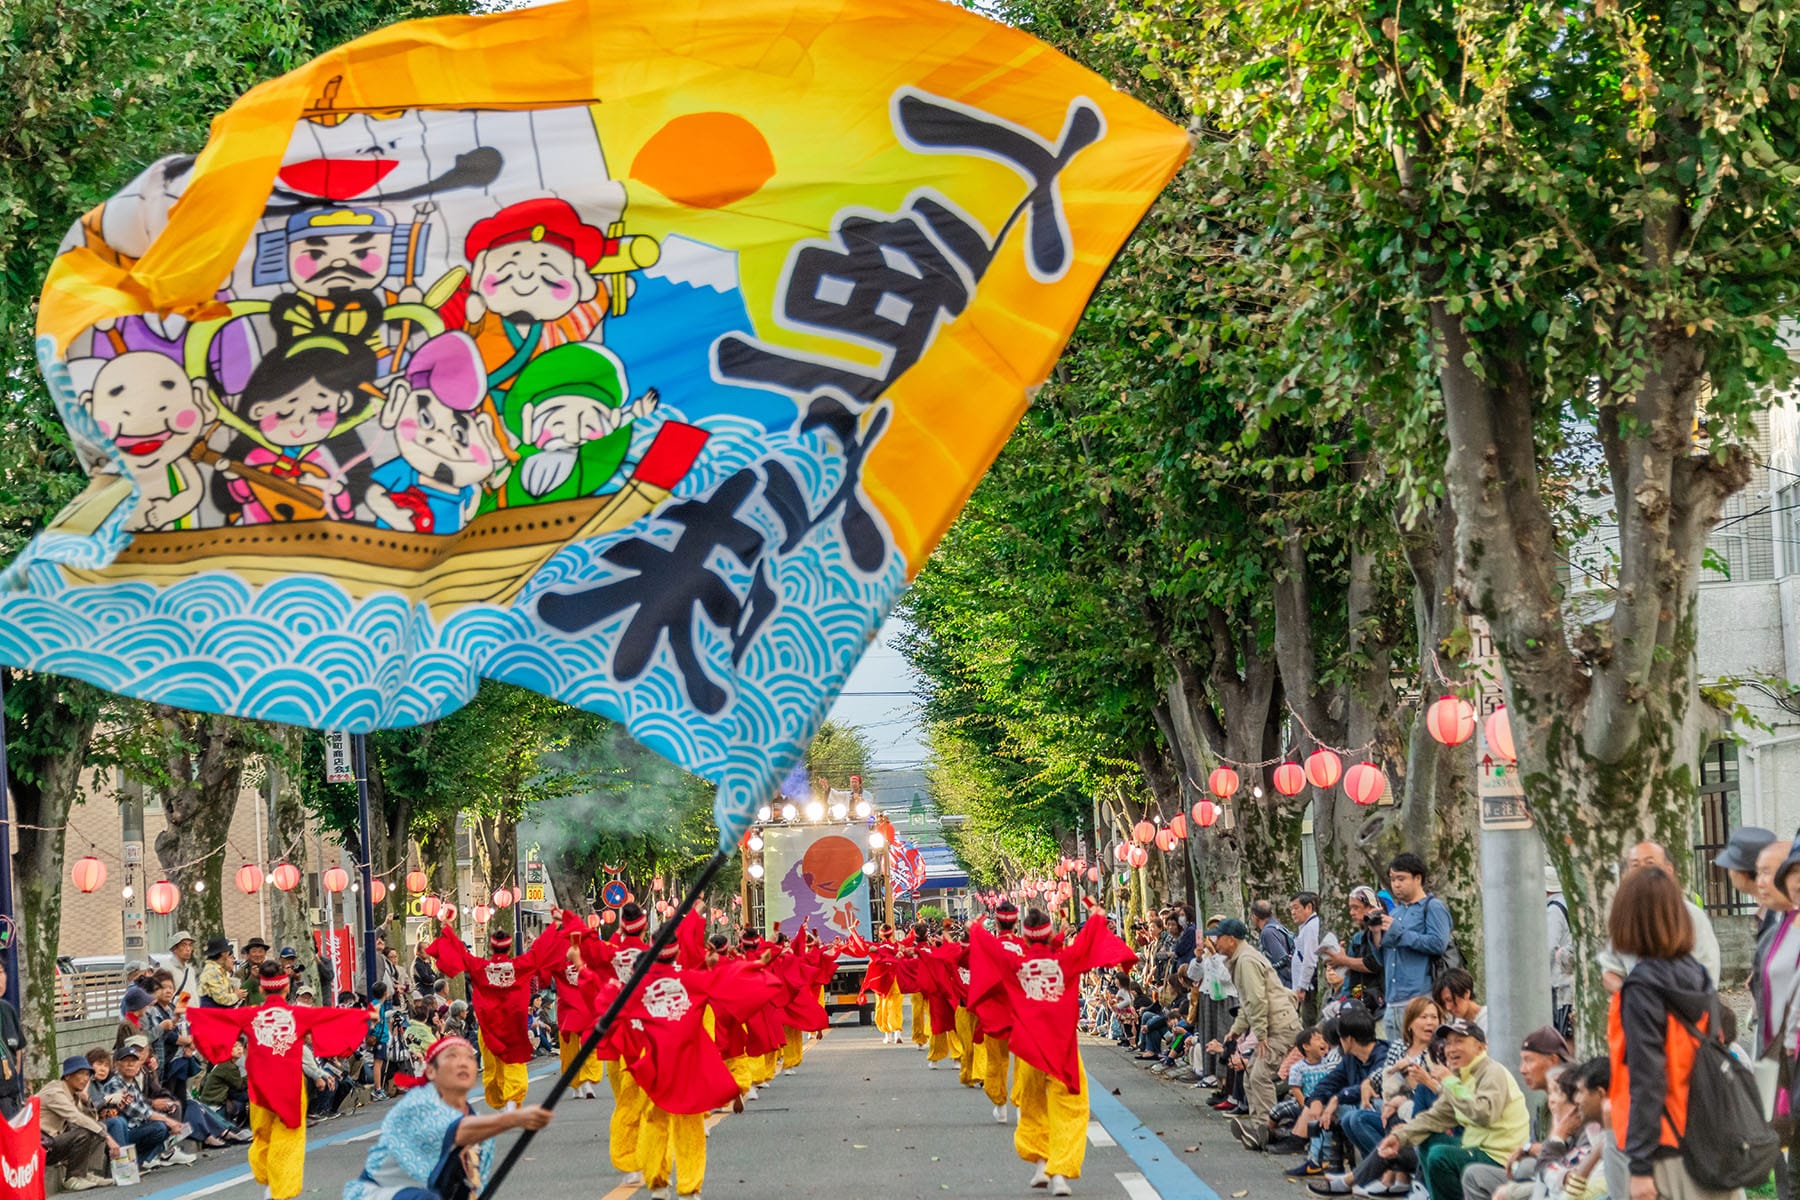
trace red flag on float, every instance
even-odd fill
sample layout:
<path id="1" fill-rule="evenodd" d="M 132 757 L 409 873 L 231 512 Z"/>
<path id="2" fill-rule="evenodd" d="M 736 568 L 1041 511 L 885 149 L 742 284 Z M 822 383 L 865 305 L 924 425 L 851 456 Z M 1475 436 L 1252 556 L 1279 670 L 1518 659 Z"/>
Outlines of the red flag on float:
<path id="1" fill-rule="evenodd" d="M 39 1100 L 34 1096 L 27 1100 L 17 1115 L 12 1120 L 0 1123 L 0 1182 L 4 1183 L 3 1194 L 10 1200 L 45 1200 L 44 1175 L 45 1156 L 40 1137 Z"/>

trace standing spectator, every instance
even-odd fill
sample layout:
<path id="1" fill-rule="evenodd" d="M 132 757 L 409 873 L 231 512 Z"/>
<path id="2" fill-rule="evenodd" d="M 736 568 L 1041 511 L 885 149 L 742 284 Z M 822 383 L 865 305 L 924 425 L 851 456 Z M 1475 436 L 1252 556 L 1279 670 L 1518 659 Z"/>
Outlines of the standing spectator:
<path id="1" fill-rule="evenodd" d="M 1240 1009 L 1228 1036 L 1236 1037 L 1247 1033 L 1255 1035 L 1256 1048 L 1244 1061 L 1245 1117 L 1230 1119 L 1234 1134 L 1246 1148 L 1261 1152 L 1267 1140 L 1267 1120 L 1276 1098 L 1279 1068 L 1302 1028 L 1292 995 L 1261 951 L 1247 941 L 1250 932 L 1242 921 L 1232 918 L 1220 922 L 1215 939 L 1226 959 L 1239 994 Z M 1207 1049 L 1222 1054 L 1223 1044 L 1215 1040 Z"/>
<path id="2" fill-rule="evenodd" d="M 428 998 L 433 996 L 439 976 L 437 971 L 426 951 L 426 943 L 422 938 L 415 948 L 415 957 L 412 968 L 414 994 Z"/>
<path id="3" fill-rule="evenodd" d="M 1776 1082 L 1793 1078 L 1796 1022 L 1800 1022 L 1800 954 L 1800 936 L 1793 933 L 1797 910 L 1783 885 L 1792 881 L 1800 891 L 1800 875 L 1792 874 L 1792 865 L 1800 865 L 1800 852 L 1777 840 L 1762 850 L 1757 857 L 1757 897 L 1765 915 L 1757 941 L 1750 982 L 1755 1028 L 1752 1044 L 1757 1058 L 1772 1063 Z M 1775 1172 L 1778 1200 L 1794 1200 L 1800 1178 L 1800 1143 L 1791 1111 L 1776 1114 L 1774 1128 L 1786 1137 L 1788 1154 L 1777 1163 Z"/>
<path id="4" fill-rule="evenodd" d="M 175 984 L 177 997 L 191 1003 L 199 1001 L 201 996 L 200 984 L 201 964 L 195 961 L 195 940 L 193 934 L 186 930 L 179 930 L 174 934 L 167 950 L 174 960 L 170 968 Z"/>
<path id="5" fill-rule="evenodd" d="M 0 1119 L 10 1120 L 18 1114 L 22 1107 L 25 1094 L 25 1081 L 21 1055 L 28 1043 L 18 1013 L 11 1003 L 3 998 L 9 980 L 4 965 L 0 962 Z"/>
<path id="6" fill-rule="evenodd" d="M 1408 999 L 1431 992 L 1433 962 L 1448 952 L 1454 919 L 1443 901 L 1426 891 L 1426 866 L 1419 856 L 1410 852 L 1397 855 L 1389 865 L 1389 888 L 1396 906 L 1370 929 L 1381 956 L 1388 1040 L 1397 1040 L 1400 1016 Z"/>
<path id="7" fill-rule="evenodd" d="M 1613 951 L 1631 965 L 1610 1003 L 1608 1034 L 1611 1070 L 1612 1129 L 1629 1175 L 1629 1200 L 1699 1200 L 1733 1194 L 1702 1187 L 1689 1173 L 1682 1156 L 1682 1131 L 1688 1127 L 1688 1074 L 1692 1063 L 1691 1038 L 1682 1027 L 1684 1022 L 1712 1035 L 1718 1009 L 1712 976 L 1694 954 L 1699 929 L 1672 874 L 1655 865 L 1629 869 L 1616 891 L 1607 922 Z"/>
<path id="8" fill-rule="evenodd" d="M 1699 906 L 1686 896 L 1682 896 L 1682 903 L 1694 930 L 1694 940 L 1690 955 L 1706 970 L 1709 982 L 1717 988 L 1721 964 L 1720 948 L 1709 917 Z M 1679 887 L 1680 882 L 1665 848 L 1658 843 L 1646 841 L 1633 846 L 1626 861 L 1627 872 L 1647 867 L 1662 873 Z M 1636 960 L 1623 948 L 1613 945 L 1602 953 L 1599 960 L 1607 988 L 1615 993 L 1636 964 Z"/>
<path id="9" fill-rule="evenodd" d="M 1275 916 L 1273 904 L 1264 898 L 1253 902 L 1251 908 L 1251 923 L 1257 933 L 1257 942 L 1262 954 L 1276 972 L 1284 987 L 1291 988 L 1291 970 L 1294 947 L 1294 938 Z"/>
<path id="10" fill-rule="evenodd" d="M 260 993 L 260 966 L 266 959 L 271 946 L 258 935 L 248 940 L 243 947 L 245 961 L 238 971 L 237 985 L 248 995 Z"/>
<path id="11" fill-rule="evenodd" d="M 1383 1015 L 1384 1004 L 1380 958 L 1374 945 L 1371 926 L 1385 913 L 1374 890 L 1365 884 L 1352 889 L 1347 904 L 1353 931 L 1345 947 L 1325 945 L 1319 950 L 1327 978 L 1335 990 L 1335 998 L 1340 1003 L 1354 1000 L 1379 1020 Z"/>
<path id="12" fill-rule="evenodd" d="M 1444 1053 L 1451 1071 L 1435 1104 L 1388 1135 L 1376 1150 L 1378 1154 L 1392 1159 L 1404 1145 L 1418 1145 L 1419 1172 L 1431 1200 L 1463 1200 L 1462 1173 L 1471 1164 L 1501 1166 L 1529 1141 L 1529 1115 L 1522 1090 L 1507 1069 L 1487 1055 L 1485 1031 L 1478 1025 L 1454 1017 L 1444 1022 Z M 1460 1127 L 1460 1140 L 1450 1133 Z"/>
<path id="13" fill-rule="evenodd" d="M 1289 909 L 1294 925 L 1294 948 L 1290 976 L 1302 1022 L 1309 1025 L 1317 1022 L 1319 1014 L 1318 981 L 1319 954 L 1322 923 L 1318 914 L 1319 898 L 1315 892 L 1302 891 L 1290 901 Z"/>
<path id="14" fill-rule="evenodd" d="M 1562 889 L 1554 866 L 1545 866 L 1547 944 L 1550 955 L 1550 973 L 1553 1025 L 1566 1037 L 1573 1033 L 1574 946 L 1567 905 L 1562 895 Z"/>
<path id="15" fill-rule="evenodd" d="M 74 1056 L 63 1061 L 61 1078 L 48 1083 L 39 1091 L 41 1136 L 45 1139 L 46 1166 L 64 1166 L 63 1191 L 81 1191 L 112 1184 L 107 1172 L 109 1153 L 119 1148 L 100 1121 L 86 1093 L 93 1074 L 90 1065 L 84 1056 Z"/>
<path id="16" fill-rule="evenodd" d="M 238 984 L 234 971 L 235 961 L 230 940 L 222 936 L 211 938 L 206 949 L 206 963 L 200 974 L 201 1007 L 236 1007 L 244 1000 L 246 993 Z"/>
<path id="17" fill-rule="evenodd" d="M 1757 895 L 1757 860 L 1762 851 L 1778 839 L 1772 831 L 1757 827 L 1745 826 L 1732 831 L 1726 845 L 1713 861 L 1714 865 L 1726 870 L 1732 886 L 1740 892 L 1753 896 Z"/>
<path id="18" fill-rule="evenodd" d="M 1191 914 L 1184 905 L 1178 904 L 1175 908 L 1181 925 L 1175 948 L 1175 965 L 1178 971 L 1184 971 L 1188 964 L 1195 960 L 1197 948 L 1197 928 Z"/>

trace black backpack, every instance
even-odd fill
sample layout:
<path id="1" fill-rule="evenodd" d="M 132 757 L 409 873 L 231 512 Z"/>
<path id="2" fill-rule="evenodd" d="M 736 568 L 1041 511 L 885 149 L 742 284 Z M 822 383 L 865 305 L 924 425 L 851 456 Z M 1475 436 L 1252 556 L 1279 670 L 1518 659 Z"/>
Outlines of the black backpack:
<path id="1" fill-rule="evenodd" d="M 1686 1128 L 1678 1129 L 1684 1165 L 1691 1176 L 1704 1187 L 1722 1191 L 1759 1186 L 1768 1180 L 1780 1157 L 1781 1140 L 1764 1118 L 1761 1096 L 1751 1068 L 1736 1060 L 1716 1033 L 1704 1033 L 1673 1007 L 1668 1009 L 1696 1042 L 1688 1084 Z M 1720 1025 L 1716 995 L 1709 1013 L 1709 1029 L 1716 1031 Z M 1665 1104 L 1664 1117 L 1673 1129 L 1677 1127 Z"/>

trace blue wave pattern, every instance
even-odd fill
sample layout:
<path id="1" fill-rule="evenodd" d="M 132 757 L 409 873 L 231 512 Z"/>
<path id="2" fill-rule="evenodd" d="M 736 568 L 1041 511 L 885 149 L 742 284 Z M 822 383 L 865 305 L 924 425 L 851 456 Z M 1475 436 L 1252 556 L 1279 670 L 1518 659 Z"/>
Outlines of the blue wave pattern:
<path id="1" fill-rule="evenodd" d="M 0 577 L 0 662 L 84 679 L 109 691 L 181 707 L 354 732 L 422 723 L 446 715 L 471 699 L 482 676 L 527 687 L 619 721 L 645 745 L 718 785 L 715 809 L 722 849 L 734 846 L 776 784 L 795 764 L 906 581 L 904 558 L 891 546 L 884 566 L 872 576 L 853 567 L 836 521 L 823 523 L 786 554 L 773 553 L 787 531 L 756 493 L 736 513 L 763 536 L 765 572 L 781 601 L 733 665 L 732 634 L 696 616 L 692 642 L 705 670 L 729 695 L 723 709 L 709 717 L 691 704 L 665 634 L 642 675 L 628 682 L 617 679 L 611 662 L 631 609 L 575 637 L 549 630 L 531 615 L 536 598 L 551 589 L 593 586 L 626 575 L 602 556 L 631 536 L 671 545 L 680 528 L 653 515 L 625 529 L 567 546 L 538 570 L 512 607 L 471 606 L 439 624 L 425 607 L 392 592 L 357 600 L 327 578 L 299 576 L 258 588 L 227 572 L 208 572 L 163 588 L 141 582 L 71 585 L 58 564 L 94 569 L 108 563 L 127 539 L 118 518 L 93 536 L 40 536 Z M 829 434 L 776 430 L 728 413 L 694 418 L 712 437 L 678 495 L 705 498 L 738 472 L 778 461 L 800 483 L 816 513 L 842 480 L 843 455 Z M 756 568 L 720 550 L 710 567 L 740 598 L 748 594 Z M 66 419 L 82 420 L 66 377 L 51 353 L 45 367 Z M 660 421 L 642 420 L 634 432 L 634 458 L 649 444 Z M 685 419 L 671 405 L 663 419 Z"/>

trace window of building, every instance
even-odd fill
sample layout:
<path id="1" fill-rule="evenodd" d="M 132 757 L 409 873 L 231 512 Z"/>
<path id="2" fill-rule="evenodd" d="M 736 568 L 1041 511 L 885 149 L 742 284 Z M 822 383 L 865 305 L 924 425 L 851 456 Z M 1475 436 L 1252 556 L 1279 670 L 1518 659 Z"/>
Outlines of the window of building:
<path id="1" fill-rule="evenodd" d="M 1747 913 L 1754 910 L 1754 900 L 1733 888 L 1727 871 L 1712 864 L 1713 860 L 1728 842 L 1730 835 L 1741 823 L 1738 748 L 1735 742 L 1721 739 L 1709 746 L 1702 760 L 1694 849 L 1695 873 L 1700 886 L 1702 905 L 1710 913 Z"/>

